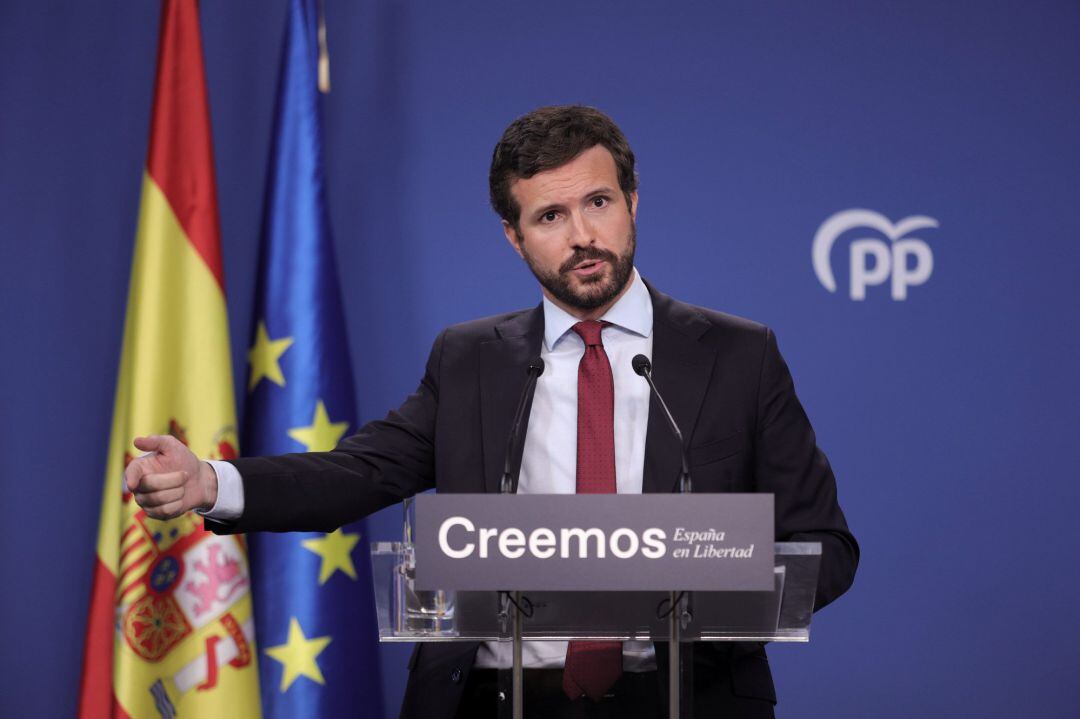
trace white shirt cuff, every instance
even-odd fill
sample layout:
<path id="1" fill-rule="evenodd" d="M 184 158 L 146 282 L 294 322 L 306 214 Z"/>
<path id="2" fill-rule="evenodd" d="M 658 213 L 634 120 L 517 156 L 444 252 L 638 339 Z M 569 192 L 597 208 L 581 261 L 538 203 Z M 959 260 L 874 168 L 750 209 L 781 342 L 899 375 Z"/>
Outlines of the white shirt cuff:
<path id="1" fill-rule="evenodd" d="M 197 511 L 198 514 L 213 520 L 225 522 L 236 520 L 242 515 L 244 508 L 244 498 L 242 477 L 234 465 L 225 461 L 206 460 L 216 474 L 218 482 L 217 498 L 213 507 L 207 511 Z"/>

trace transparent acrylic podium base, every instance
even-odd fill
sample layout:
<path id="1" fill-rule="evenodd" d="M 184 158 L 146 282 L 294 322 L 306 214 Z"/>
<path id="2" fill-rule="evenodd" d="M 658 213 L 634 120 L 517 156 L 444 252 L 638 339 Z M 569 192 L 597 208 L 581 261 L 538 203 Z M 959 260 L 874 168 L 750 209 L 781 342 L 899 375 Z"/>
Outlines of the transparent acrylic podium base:
<path id="1" fill-rule="evenodd" d="M 372 557 L 380 640 L 385 642 L 480 641 L 513 641 L 515 613 L 510 595 L 505 592 L 438 591 L 424 592 L 414 590 L 415 561 L 411 544 L 382 542 L 372 544 Z M 775 544 L 775 589 L 771 592 L 693 592 L 684 604 L 682 628 L 677 639 L 682 642 L 715 641 L 808 642 L 821 553 L 820 542 Z M 663 592 L 521 592 L 520 633 L 523 640 L 569 640 L 573 639 L 669 641 L 672 634 L 669 620 L 671 595 Z"/>

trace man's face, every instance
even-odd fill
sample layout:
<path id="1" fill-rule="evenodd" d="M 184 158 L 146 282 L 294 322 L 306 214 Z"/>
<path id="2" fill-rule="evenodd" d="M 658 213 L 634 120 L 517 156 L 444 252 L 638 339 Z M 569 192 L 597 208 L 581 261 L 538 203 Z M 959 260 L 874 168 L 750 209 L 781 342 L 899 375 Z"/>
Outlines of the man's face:
<path id="1" fill-rule="evenodd" d="M 607 149 L 597 144 L 564 165 L 512 183 L 510 190 L 520 209 L 518 232 L 504 220 L 503 229 L 512 246 L 527 263 L 541 285 L 546 296 L 564 309 L 582 318 L 598 318 L 625 290 L 632 272 L 636 237 L 635 221 L 637 206 L 637 193 L 631 193 L 632 207 L 628 208 L 626 198 L 619 187 L 615 162 Z"/>

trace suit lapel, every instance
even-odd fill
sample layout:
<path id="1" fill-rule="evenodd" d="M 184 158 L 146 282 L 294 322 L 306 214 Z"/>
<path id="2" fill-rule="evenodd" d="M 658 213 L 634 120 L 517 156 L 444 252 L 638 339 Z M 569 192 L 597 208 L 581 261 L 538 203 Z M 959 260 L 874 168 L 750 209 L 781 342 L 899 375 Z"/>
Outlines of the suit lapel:
<path id="1" fill-rule="evenodd" d="M 673 300 L 646 283 L 653 299 L 653 377 L 659 391 L 664 398 L 687 443 L 692 437 L 704 396 L 712 374 L 716 353 L 698 340 L 712 326 L 703 316 L 691 307 Z M 650 401 L 642 491 L 667 493 L 675 490 L 681 467 L 680 448 L 666 421 L 658 401 L 653 397 Z"/>
<path id="2" fill-rule="evenodd" d="M 507 443 L 515 410 L 524 384 L 529 363 L 540 355 L 544 324 L 542 306 L 516 315 L 496 325 L 496 338 L 480 344 L 480 398 L 482 433 L 482 450 L 484 461 L 484 484 L 486 492 L 497 493 L 502 474 Z M 527 429 L 529 414 L 526 410 L 524 422 Z"/>

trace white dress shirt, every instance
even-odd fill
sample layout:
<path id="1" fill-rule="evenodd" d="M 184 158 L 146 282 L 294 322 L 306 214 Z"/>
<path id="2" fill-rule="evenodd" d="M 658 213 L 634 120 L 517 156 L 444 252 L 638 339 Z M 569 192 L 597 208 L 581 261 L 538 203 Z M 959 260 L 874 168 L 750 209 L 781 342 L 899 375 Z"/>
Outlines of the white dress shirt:
<path id="1" fill-rule="evenodd" d="M 541 354 L 545 368 L 537 383 L 529 418 L 518 488 L 519 493 L 575 494 L 576 490 L 577 406 L 578 367 L 586 345 L 570 327 L 580 321 L 544 297 L 543 304 L 545 334 Z M 602 341 L 612 369 L 614 388 L 614 434 L 617 492 L 641 494 L 650 396 L 648 384 L 632 370 L 632 358 L 638 354 L 652 357 L 653 306 L 648 291 L 635 268 L 630 288 L 600 319 L 610 324 L 602 330 Z M 211 461 L 219 482 L 217 503 L 204 516 L 225 521 L 238 518 L 243 513 L 243 488 L 239 471 L 229 462 Z M 568 642 L 527 641 L 523 647 L 523 661 L 526 668 L 562 668 Z M 477 668 L 509 668 L 512 664 L 512 645 L 508 642 L 483 642 L 475 659 Z M 652 642 L 624 642 L 623 663 L 626 671 L 644 671 L 656 668 Z"/>
<path id="2" fill-rule="evenodd" d="M 571 328 L 579 320 L 544 297 L 543 304 L 545 333 L 541 354 L 545 370 L 538 380 L 529 418 L 518 488 L 519 493 L 575 494 L 576 490 L 578 368 L 585 349 L 584 341 Z M 648 384 L 632 370 L 632 359 L 636 354 L 652 355 L 653 308 L 647 288 L 635 270 L 630 288 L 600 319 L 611 324 L 602 330 L 602 341 L 612 369 L 614 388 L 614 436 L 617 492 L 641 494 L 650 396 Z M 523 663 L 526 668 L 560 668 L 564 665 L 567 642 L 527 641 L 523 647 Z M 623 642 L 623 666 L 626 671 L 645 671 L 656 668 L 652 642 Z M 488 642 L 480 645 L 475 666 L 485 668 L 508 668 L 512 666 L 512 644 L 508 642 Z"/>

